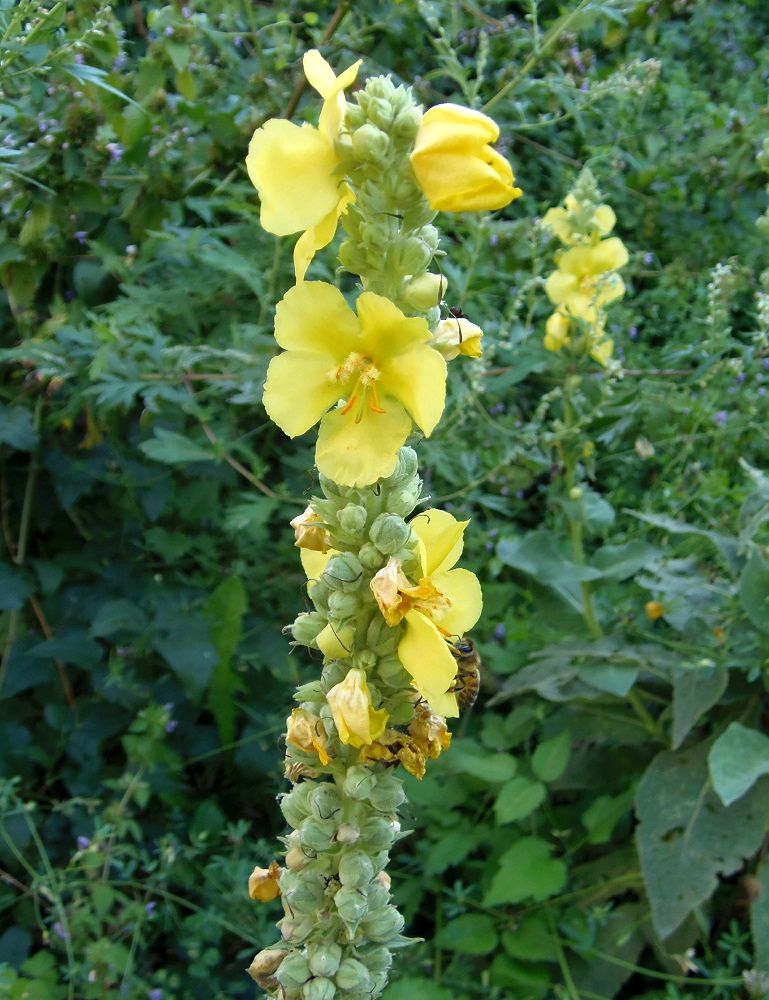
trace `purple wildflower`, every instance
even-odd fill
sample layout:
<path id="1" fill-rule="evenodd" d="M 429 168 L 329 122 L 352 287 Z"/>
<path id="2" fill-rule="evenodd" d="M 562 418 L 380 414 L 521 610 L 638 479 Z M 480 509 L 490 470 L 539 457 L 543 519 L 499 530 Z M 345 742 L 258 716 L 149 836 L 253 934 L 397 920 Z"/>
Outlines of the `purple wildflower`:
<path id="1" fill-rule="evenodd" d="M 82 245 L 86 244 L 87 238 L 87 231 L 78 230 L 74 232 L 74 236 L 77 241 Z"/>
<path id="2" fill-rule="evenodd" d="M 644 264 L 649 265 L 653 264 L 654 257 L 651 252 L 646 252 L 643 256 L 643 260 Z"/>
<path id="3" fill-rule="evenodd" d="M 729 415 L 727 411 L 723 410 L 719 410 L 714 414 L 713 419 L 716 424 L 720 426 L 724 426 L 727 423 Z"/>
<path id="4" fill-rule="evenodd" d="M 53 925 L 53 930 L 56 935 L 63 940 L 69 940 L 70 936 L 69 932 L 66 930 L 60 921 L 56 921 Z"/>
<path id="5" fill-rule="evenodd" d="M 75 53 L 74 58 L 75 64 L 82 65 L 84 61 L 84 57 L 83 54 L 78 52 L 79 53 Z"/>
<path id="6" fill-rule="evenodd" d="M 503 642 L 506 636 L 506 631 L 504 623 L 500 622 L 495 627 L 494 632 L 494 636 L 499 642 Z"/>
<path id="7" fill-rule="evenodd" d="M 145 912 L 150 916 L 153 914 L 157 906 L 157 902 L 154 900 L 149 900 L 145 905 Z"/>
<path id="8" fill-rule="evenodd" d="M 174 30 L 173 26 L 168 25 L 164 30 L 164 35 L 168 37 L 172 36 L 174 34 Z"/>
<path id="9" fill-rule="evenodd" d="M 192 15 L 191 9 L 187 6 L 183 6 L 181 10 L 181 14 L 185 19 L 189 19 Z"/>
<path id="10" fill-rule="evenodd" d="M 636 325 L 631 325 L 628 331 L 628 335 L 631 340 L 635 340 L 638 335 L 638 331 Z"/>
<path id="11" fill-rule="evenodd" d="M 118 142 L 111 142 L 106 144 L 105 148 L 109 152 L 112 163 L 120 161 L 123 155 L 123 147 Z"/>
<path id="12" fill-rule="evenodd" d="M 77 837 L 77 846 L 80 851 L 85 850 L 89 846 L 90 842 L 89 838 L 81 835 Z"/>

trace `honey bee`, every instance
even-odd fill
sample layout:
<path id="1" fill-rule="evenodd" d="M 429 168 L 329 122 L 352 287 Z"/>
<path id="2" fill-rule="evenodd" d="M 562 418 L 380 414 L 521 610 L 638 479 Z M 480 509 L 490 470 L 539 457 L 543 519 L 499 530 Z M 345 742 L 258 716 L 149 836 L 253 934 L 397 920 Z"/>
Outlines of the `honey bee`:
<path id="1" fill-rule="evenodd" d="M 450 651 L 457 663 L 458 670 L 452 690 L 456 695 L 460 712 L 466 712 L 473 708 L 479 692 L 481 659 L 472 641 L 464 635 L 454 643 L 449 644 Z"/>

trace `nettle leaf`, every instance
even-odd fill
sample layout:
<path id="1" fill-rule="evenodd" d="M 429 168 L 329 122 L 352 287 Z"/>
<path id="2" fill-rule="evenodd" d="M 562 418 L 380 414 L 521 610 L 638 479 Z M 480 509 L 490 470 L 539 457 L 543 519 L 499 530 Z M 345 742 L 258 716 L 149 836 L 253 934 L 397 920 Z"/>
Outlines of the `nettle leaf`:
<path id="1" fill-rule="evenodd" d="M 438 874 L 453 866 L 459 865 L 482 841 L 488 832 L 487 827 L 470 830 L 453 830 L 430 845 L 424 861 L 424 873 L 429 876 Z"/>
<path id="2" fill-rule="evenodd" d="M 159 427 L 155 431 L 155 436 L 139 445 L 140 450 L 153 460 L 167 464 L 183 464 L 214 460 L 216 456 L 211 447 L 194 441 L 178 433 Z"/>
<path id="3" fill-rule="evenodd" d="M 536 776 L 545 782 L 552 782 L 561 777 L 567 765 L 570 754 L 570 735 L 569 731 L 563 731 L 556 736 L 539 744 L 532 757 L 532 767 Z"/>
<path id="4" fill-rule="evenodd" d="M 744 859 L 753 855 L 760 845 L 769 819 L 769 783 L 763 782 L 727 809 L 710 788 L 707 760 L 709 744 L 703 743 L 682 752 L 663 752 L 655 758 L 642 777 L 636 798 L 636 811 L 639 822 L 636 833 L 636 840 L 655 930 L 664 939 L 676 930 L 693 909 L 711 897 L 717 886 L 719 875 L 729 876 L 742 867 Z"/>
<path id="5" fill-rule="evenodd" d="M 498 863 L 499 867 L 492 880 L 491 885 L 484 899 L 484 906 L 492 906 L 505 903 L 516 903 L 528 898 L 539 900 L 547 899 L 560 891 L 566 882 L 567 868 L 562 860 L 550 858 L 552 846 L 538 837 L 526 837 L 518 841 L 501 856 Z"/>
<path id="6" fill-rule="evenodd" d="M 755 549 L 751 554 L 741 574 L 739 582 L 739 594 L 742 607 L 755 627 L 764 632 L 769 632 L 769 566 Z"/>
<path id="7" fill-rule="evenodd" d="M 722 665 L 712 667 L 677 670 L 673 680 L 673 707 L 672 748 L 677 749 L 703 714 L 716 704 L 727 687 L 728 679 L 728 670 Z"/>
<path id="8" fill-rule="evenodd" d="M 496 948 L 498 939 L 493 919 L 489 916 L 482 914 L 466 914 L 453 919 L 438 932 L 435 938 L 435 943 L 440 947 L 463 954 L 474 955 L 487 955 Z"/>
<path id="9" fill-rule="evenodd" d="M 501 788 L 494 805 L 496 820 L 500 825 L 522 819 L 529 815 L 539 806 L 546 796 L 546 788 L 541 782 L 519 775 L 508 782 Z"/>
<path id="10" fill-rule="evenodd" d="M 744 795 L 760 777 L 769 773 L 769 738 L 760 732 L 745 727 L 737 722 L 732 722 L 714 743 L 708 756 L 709 770 L 714 789 L 725 806 L 729 806 Z"/>

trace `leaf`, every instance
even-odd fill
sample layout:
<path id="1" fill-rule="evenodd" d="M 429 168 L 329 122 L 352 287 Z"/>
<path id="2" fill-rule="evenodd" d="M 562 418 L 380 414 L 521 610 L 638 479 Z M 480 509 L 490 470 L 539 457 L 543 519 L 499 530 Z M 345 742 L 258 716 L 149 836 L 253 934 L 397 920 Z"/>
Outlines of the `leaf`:
<path id="1" fill-rule="evenodd" d="M 639 570 L 657 559 L 662 554 L 662 550 L 657 547 L 636 539 L 620 545 L 605 545 L 594 554 L 591 559 L 591 564 L 601 571 L 602 578 L 606 579 L 623 580 L 632 576 Z"/>
<path id="2" fill-rule="evenodd" d="M 504 949 L 510 956 L 528 961 L 554 961 L 557 953 L 554 940 L 545 915 L 540 911 L 524 918 L 514 931 L 505 931 L 502 936 L 502 942 Z"/>
<path id="3" fill-rule="evenodd" d="M 546 791 L 545 786 L 539 782 L 523 776 L 517 776 L 505 784 L 499 791 L 494 807 L 497 823 L 500 825 L 524 818 L 532 813 L 541 803 L 545 799 Z"/>
<path id="4" fill-rule="evenodd" d="M 683 669 L 676 672 L 673 679 L 673 707 L 672 748 L 676 749 L 681 745 L 691 729 L 701 716 L 717 703 L 727 686 L 728 680 L 728 670 L 722 665 L 703 668 Z"/>
<path id="5" fill-rule="evenodd" d="M 454 771 L 472 776 L 490 784 L 501 783 L 506 781 L 513 777 L 517 769 L 517 760 L 509 754 L 501 753 L 488 753 L 476 744 L 467 741 L 457 742 L 452 748 L 450 764 Z"/>
<path id="6" fill-rule="evenodd" d="M 59 68 L 82 83 L 91 84 L 118 97 L 137 108 L 145 115 L 150 114 L 140 104 L 106 81 L 107 73 L 101 68 L 84 64 L 74 63 L 70 64 L 62 64 Z"/>
<path id="7" fill-rule="evenodd" d="M 566 583 L 576 583 L 599 578 L 601 574 L 597 569 L 572 562 L 563 554 L 554 541 L 551 533 L 546 531 L 535 531 L 518 538 L 503 538 L 497 546 L 497 555 L 503 563 L 535 577 L 539 582 L 554 585 Z"/>
<path id="8" fill-rule="evenodd" d="M 737 722 L 732 722 L 713 744 L 708 757 L 710 775 L 715 791 L 725 806 L 730 805 L 745 794 L 762 775 L 769 774 L 769 738 L 760 732 L 745 727 Z"/>
<path id="9" fill-rule="evenodd" d="M 741 604 L 752 623 L 763 632 L 769 632 L 769 566 L 754 548 L 740 576 L 739 583 L 739 594 Z"/>
<path id="10" fill-rule="evenodd" d="M 550 857 L 551 847 L 546 841 L 536 837 L 525 837 L 513 844 L 499 859 L 499 866 L 484 900 L 484 906 L 492 906 L 505 903 L 516 903 L 528 898 L 543 900 L 559 892 L 565 884 L 567 871 L 564 862 Z"/>
<path id="11" fill-rule="evenodd" d="M 231 662 L 242 635 L 242 624 L 247 605 L 246 593 L 240 578 L 234 575 L 221 582 L 211 595 L 203 610 L 204 616 L 208 622 L 212 641 L 217 654 L 217 662 L 212 675 L 209 697 L 210 705 L 216 721 L 221 742 L 225 744 L 232 742 L 235 737 L 235 705 L 233 697 L 238 685 L 238 679 Z"/>
<path id="12" fill-rule="evenodd" d="M 216 456 L 209 446 L 197 443 L 178 433 L 158 427 L 153 438 L 143 442 L 139 446 L 140 450 L 153 460 L 167 464 L 182 464 L 214 460 Z"/>
<path id="13" fill-rule="evenodd" d="M 474 850 L 483 839 L 484 828 L 472 830 L 452 830 L 430 845 L 424 863 L 424 873 L 429 876 L 442 873 L 448 868 L 458 865 Z"/>
<path id="14" fill-rule="evenodd" d="M 724 807 L 710 787 L 707 763 L 708 744 L 703 742 L 685 751 L 660 753 L 650 764 L 640 782 L 635 804 L 638 821 L 636 841 L 655 928 L 662 939 L 670 936 L 693 910 L 712 895 L 718 884 L 718 875 L 731 875 L 742 867 L 743 859 L 752 856 L 760 845 L 769 816 L 769 798 L 765 784 L 754 789 L 729 808 Z"/>
<path id="15" fill-rule="evenodd" d="M 539 744 L 532 757 L 532 767 L 536 776 L 545 782 L 551 782 L 557 780 L 563 773 L 569 760 L 571 739 L 569 731 L 563 731 L 556 736 Z"/>
<path id="16" fill-rule="evenodd" d="M 0 563 L 0 611 L 8 611 L 15 610 L 21 607 L 27 598 L 33 591 L 33 587 L 26 573 L 21 569 Z"/>
<path id="17" fill-rule="evenodd" d="M 5 406 L 0 403 L 0 442 L 20 451 L 31 451 L 37 443 L 38 435 L 34 429 L 32 415 L 30 411 L 22 406 Z"/>
<path id="18" fill-rule="evenodd" d="M 765 857 L 756 872 L 756 876 L 760 886 L 760 890 L 751 907 L 750 921 L 755 953 L 755 968 L 761 972 L 769 975 L 769 857 Z"/>
<path id="19" fill-rule="evenodd" d="M 496 948 L 498 939 L 493 919 L 489 916 L 482 914 L 465 914 L 452 920 L 437 933 L 434 940 L 438 946 L 461 954 L 476 955 L 487 955 Z"/>
<path id="20" fill-rule="evenodd" d="M 631 811 L 635 788 L 631 788 L 617 796 L 605 795 L 600 796 L 592 802 L 589 808 L 582 814 L 581 821 L 588 833 L 587 842 L 591 844 L 599 844 L 608 842 L 617 823 Z"/>
<path id="21" fill-rule="evenodd" d="M 639 668 L 634 666 L 626 666 L 608 663 L 586 663 L 579 666 L 576 672 L 578 678 L 599 690 L 623 698 L 632 688 L 639 674 Z"/>
<path id="22" fill-rule="evenodd" d="M 120 632 L 126 632 L 130 634 L 141 634 L 147 627 L 147 617 L 141 609 L 131 601 L 123 599 L 111 600 L 102 605 L 96 615 L 89 631 L 90 636 L 108 638 Z"/>
<path id="23" fill-rule="evenodd" d="M 155 639 L 153 645 L 180 679 L 191 697 L 196 698 L 200 696 L 209 684 L 217 658 L 215 649 L 211 641 L 207 622 L 192 616 L 189 620 L 179 622 L 178 627 Z"/>
<path id="24" fill-rule="evenodd" d="M 29 650 L 29 656 L 50 659 L 55 659 L 84 668 L 95 666 L 102 659 L 102 647 L 91 639 L 84 630 L 72 628 L 51 639 L 38 643 Z"/>
<path id="25" fill-rule="evenodd" d="M 710 530 L 699 528 L 665 515 L 646 514 L 632 509 L 625 509 L 626 512 L 644 522 L 660 529 L 670 534 L 694 534 L 708 539 L 718 550 L 732 569 L 738 568 L 740 562 L 739 548 L 736 539 Z"/>
<path id="26" fill-rule="evenodd" d="M 416 977 L 407 977 L 390 984 L 382 995 L 381 1000 L 413 1000 L 417 997 L 421 1000 L 460 1000 L 455 993 L 438 985 L 431 979 Z"/>

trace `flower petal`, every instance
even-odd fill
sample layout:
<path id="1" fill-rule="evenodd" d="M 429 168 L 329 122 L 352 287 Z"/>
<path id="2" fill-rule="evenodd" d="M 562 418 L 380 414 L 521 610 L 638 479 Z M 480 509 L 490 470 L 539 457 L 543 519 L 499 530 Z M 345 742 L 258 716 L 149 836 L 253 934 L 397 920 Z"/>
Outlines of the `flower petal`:
<path id="1" fill-rule="evenodd" d="M 425 547 L 425 563 L 423 567 L 425 576 L 431 577 L 435 574 L 449 570 L 460 558 L 463 548 L 463 534 L 470 520 L 459 521 L 446 511 L 432 508 L 422 512 L 410 521 L 410 526 Z"/>
<path id="2" fill-rule="evenodd" d="M 326 355 L 300 351 L 287 351 L 272 359 L 269 364 L 263 396 L 263 404 L 268 415 L 289 437 L 295 437 L 304 433 L 320 420 L 323 415 L 339 398 L 339 387 L 328 379 L 327 375 L 332 362 Z"/>
<path id="3" fill-rule="evenodd" d="M 480 584 L 475 574 L 468 570 L 460 568 L 433 575 L 432 581 L 436 588 L 450 600 L 451 604 L 448 610 L 437 613 L 434 617 L 435 623 L 451 636 L 460 637 L 472 629 L 480 617 L 483 605 L 482 594 Z"/>
<path id="4" fill-rule="evenodd" d="M 318 581 L 325 568 L 326 565 L 331 557 L 337 554 L 336 550 L 330 549 L 324 552 L 302 548 L 300 551 L 300 556 L 302 567 L 308 580 L 312 582 Z"/>
<path id="5" fill-rule="evenodd" d="M 360 349 L 359 325 L 354 312 L 350 309 L 338 288 L 326 282 L 312 281 L 298 283 L 290 289 L 276 307 L 275 336 L 277 343 L 285 349 L 314 352 L 326 355 L 329 368 L 343 360 L 351 351 Z"/>
<path id="6" fill-rule="evenodd" d="M 418 317 L 407 317 L 389 299 L 372 292 L 363 292 L 358 297 L 356 307 L 361 329 L 361 351 L 369 356 L 378 357 L 385 352 L 389 355 L 396 355 L 410 350 L 418 344 L 426 342 L 430 339 L 430 331 L 426 321 Z"/>
<path id="7" fill-rule="evenodd" d="M 248 174 L 259 194 L 261 202 L 260 221 L 264 229 L 276 235 L 287 235 L 314 226 L 328 215 L 339 201 L 339 178 L 335 174 L 339 161 L 333 143 L 316 129 L 307 124 L 300 126 L 282 119 L 271 119 L 253 133 L 246 159 Z"/>
<path id="8" fill-rule="evenodd" d="M 457 664 L 449 649 L 448 644 L 431 621 L 418 612 L 412 611 L 406 616 L 404 634 L 398 646 L 398 656 L 404 668 L 413 678 L 416 689 L 428 702 L 433 710 L 437 712 L 438 708 L 433 702 L 437 697 L 446 695 L 453 683 L 457 672 Z M 449 708 L 453 707 L 453 711 L 442 711 L 438 713 L 447 716 L 458 716 L 455 695 L 448 695 Z M 454 703 L 452 707 L 450 703 L 453 697 Z"/>
<path id="9" fill-rule="evenodd" d="M 321 652 L 329 659 L 343 659 L 350 656 L 351 644 L 354 637 L 354 630 L 348 626 L 340 630 L 335 630 L 329 622 L 317 636 L 315 640 Z"/>
<path id="10" fill-rule="evenodd" d="M 445 405 L 447 367 L 445 359 L 438 351 L 426 345 L 420 345 L 410 351 L 389 358 L 382 364 L 380 383 L 382 391 L 398 399 L 406 408 L 425 435 L 429 437 L 440 419 Z"/>
<path id="11" fill-rule="evenodd" d="M 411 419 L 403 407 L 393 398 L 380 397 L 380 404 L 385 412 L 375 413 L 367 408 L 363 410 L 360 421 L 356 423 L 354 412 L 343 414 L 341 408 L 328 413 L 323 417 L 319 430 L 316 451 L 316 464 L 320 472 L 339 485 L 361 487 L 391 474 L 396 464 L 398 450 L 403 444 L 411 429 Z"/>
<path id="12" fill-rule="evenodd" d="M 340 187 L 340 199 L 335 208 L 316 225 L 307 229 L 300 237 L 295 246 L 293 256 L 297 283 L 303 281 L 308 267 L 317 251 L 328 245 L 332 240 L 336 232 L 339 217 L 355 199 L 354 192 L 345 184 Z"/>
<path id="13" fill-rule="evenodd" d="M 545 290 L 550 301 L 557 305 L 564 303 L 572 296 L 576 293 L 578 286 L 578 280 L 573 274 L 564 272 L 559 265 L 559 269 L 551 273 L 546 279 Z"/>

